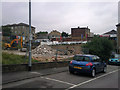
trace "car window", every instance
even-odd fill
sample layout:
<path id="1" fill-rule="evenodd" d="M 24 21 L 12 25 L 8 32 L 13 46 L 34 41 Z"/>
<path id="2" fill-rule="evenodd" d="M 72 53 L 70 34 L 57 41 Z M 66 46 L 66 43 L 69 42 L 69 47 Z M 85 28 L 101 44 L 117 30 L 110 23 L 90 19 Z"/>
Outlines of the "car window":
<path id="1" fill-rule="evenodd" d="M 92 58 L 93 62 L 100 62 L 102 60 L 97 56 L 93 56 Z"/>
<path id="2" fill-rule="evenodd" d="M 86 56 L 76 56 L 78 55 L 74 56 L 74 58 L 73 59 L 77 61 L 90 61 L 90 58 Z"/>
<path id="3" fill-rule="evenodd" d="M 120 58 L 120 55 L 119 54 L 115 54 L 115 58 Z"/>

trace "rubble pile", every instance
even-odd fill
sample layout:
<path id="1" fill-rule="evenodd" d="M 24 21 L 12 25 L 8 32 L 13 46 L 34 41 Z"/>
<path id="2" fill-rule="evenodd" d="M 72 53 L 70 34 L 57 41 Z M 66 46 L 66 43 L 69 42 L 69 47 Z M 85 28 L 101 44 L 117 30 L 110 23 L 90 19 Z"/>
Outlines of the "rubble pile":
<path id="1" fill-rule="evenodd" d="M 50 57 L 55 55 L 56 50 L 54 50 L 50 47 L 47 45 L 40 45 L 33 50 L 32 51 L 32 55 L 35 56 L 43 56 Z"/>
<path id="2" fill-rule="evenodd" d="M 54 49 L 47 45 L 39 45 L 39 46 L 32 50 L 32 58 L 40 62 L 52 62 L 57 60 L 55 60 L 56 56 L 56 50 L 54 50 Z M 58 53 L 57 58 L 58 61 L 65 60 L 67 57 L 68 59 L 68 56 L 66 57 L 62 55 L 63 56 L 59 55 L 59 51 Z"/>

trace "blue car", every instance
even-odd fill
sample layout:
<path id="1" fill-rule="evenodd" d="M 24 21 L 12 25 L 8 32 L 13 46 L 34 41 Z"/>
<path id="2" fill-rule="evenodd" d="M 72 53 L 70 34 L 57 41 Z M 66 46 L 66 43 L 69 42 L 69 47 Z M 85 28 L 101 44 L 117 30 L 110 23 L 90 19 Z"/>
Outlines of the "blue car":
<path id="1" fill-rule="evenodd" d="M 108 64 L 120 65 L 120 55 L 119 54 L 115 54 L 114 56 L 113 54 L 109 60 Z"/>
<path id="2" fill-rule="evenodd" d="M 87 73 L 91 75 L 93 77 L 95 77 L 96 73 L 101 72 L 106 72 L 107 68 L 107 64 L 98 57 L 99 56 L 93 55 L 89 55 L 85 54 L 85 55 L 78 54 L 74 56 L 72 61 L 70 61 L 69 68 L 69 72 L 72 73 L 76 72 L 81 73 Z"/>

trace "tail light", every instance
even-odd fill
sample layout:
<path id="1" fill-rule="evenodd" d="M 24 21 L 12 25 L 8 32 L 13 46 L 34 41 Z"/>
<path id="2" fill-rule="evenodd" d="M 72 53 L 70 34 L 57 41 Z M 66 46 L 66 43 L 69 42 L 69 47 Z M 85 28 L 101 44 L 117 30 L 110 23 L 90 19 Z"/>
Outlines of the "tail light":
<path id="1" fill-rule="evenodd" d="M 92 63 L 88 63 L 88 64 L 85 65 L 87 66 L 92 66 L 93 64 Z"/>
<path id="2" fill-rule="evenodd" d="M 70 61 L 70 64 L 72 64 L 72 61 Z"/>

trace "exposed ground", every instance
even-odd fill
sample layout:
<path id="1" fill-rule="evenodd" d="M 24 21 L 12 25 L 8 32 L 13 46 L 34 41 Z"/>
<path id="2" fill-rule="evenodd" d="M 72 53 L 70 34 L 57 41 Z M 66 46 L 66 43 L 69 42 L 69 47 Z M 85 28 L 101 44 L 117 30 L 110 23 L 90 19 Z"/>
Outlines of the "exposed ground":
<path id="1" fill-rule="evenodd" d="M 34 49 L 32 51 L 32 58 L 41 62 L 51 62 L 56 60 L 56 52 L 58 55 L 57 56 L 57 60 L 60 61 L 71 59 L 71 56 L 72 58 L 74 54 L 81 54 L 82 53 L 81 50 L 81 44 L 77 44 L 73 45 L 55 45 L 51 46 L 45 45 L 40 45 Z M 4 50 L 1 52 L 5 52 L 11 54 L 24 55 L 28 56 L 29 54 L 28 50 L 27 52 L 23 52 L 16 50 Z"/>

